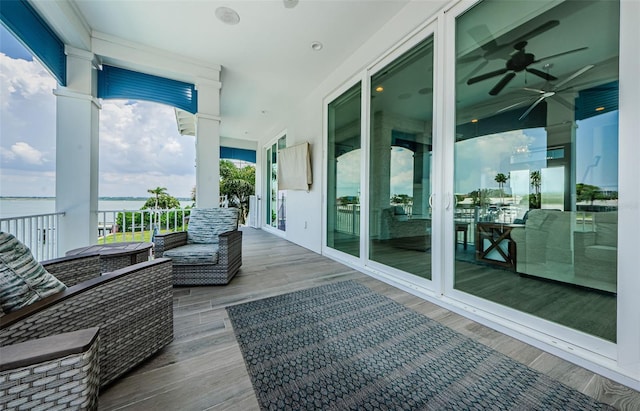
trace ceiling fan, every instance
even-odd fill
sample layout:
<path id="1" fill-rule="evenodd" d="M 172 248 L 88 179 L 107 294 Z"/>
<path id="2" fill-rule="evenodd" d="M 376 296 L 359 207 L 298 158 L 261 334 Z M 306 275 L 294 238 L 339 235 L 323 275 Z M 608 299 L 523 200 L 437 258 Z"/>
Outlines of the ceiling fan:
<path id="1" fill-rule="evenodd" d="M 483 24 L 473 27 L 468 30 L 468 34 L 473 38 L 483 51 L 480 55 L 477 54 L 465 56 L 458 59 L 458 63 L 470 63 L 482 59 L 481 63 L 468 73 L 464 80 L 465 82 L 470 78 L 474 76 L 484 68 L 488 64 L 490 60 L 499 59 L 507 59 L 501 52 L 515 44 L 520 42 L 529 40 L 561 24 L 558 20 L 551 20 L 546 22 L 513 40 L 507 43 L 499 44 L 492 36 L 487 26 Z M 485 39 L 491 39 L 488 41 Z"/>
<path id="2" fill-rule="evenodd" d="M 527 44 L 526 40 L 518 41 L 514 46 L 515 52 L 512 53 L 504 68 L 486 73 L 469 79 L 466 83 L 469 85 L 501 75 L 505 74 L 489 92 L 490 95 L 498 95 L 506 85 L 515 77 L 517 72 L 525 71 L 549 81 L 554 81 L 558 79 L 555 76 L 537 69 L 530 67 L 530 65 L 561 56 L 585 50 L 589 47 L 583 47 L 548 56 L 542 58 L 536 59 L 534 54 L 525 52 L 525 48 Z"/>
<path id="3" fill-rule="evenodd" d="M 518 120 L 522 120 L 527 117 L 532 110 L 539 104 L 547 98 L 555 96 L 556 100 L 570 109 L 574 109 L 573 105 L 556 95 L 570 89 L 570 87 L 562 88 L 563 86 L 589 70 L 595 67 L 595 65 L 587 65 L 574 73 L 556 85 L 550 90 L 527 88 L 523 89 L 540 94 L 519 118 Z M 528 100 L 519 102 L 506 107 L 498 111 L 499 113 L 527 103 L 532 100 Z"/>

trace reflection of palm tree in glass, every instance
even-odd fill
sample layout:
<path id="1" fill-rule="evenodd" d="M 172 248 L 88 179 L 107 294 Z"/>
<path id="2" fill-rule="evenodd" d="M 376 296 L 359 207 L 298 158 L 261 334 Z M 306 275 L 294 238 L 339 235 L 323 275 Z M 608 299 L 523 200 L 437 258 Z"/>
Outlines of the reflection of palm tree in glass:
<path id="1" fill-rule="evenodd" d="M 504 205 L 504 201 L 503 196 L 504 196 L 504 192 L 503 188 L 509 177 L 506 175 L 502 173 L 498 173 L 495 177 L 495 181 L 498 183 L 500 192 L 501 204 L 502 205 Z"/>
<path id="2" fill-rule="evenodd" d="M 541 208 L 541 197 L 540 193 L 541 185 L 541 174 L 540 170 L 530 172 L 530 184 L 534 191 L 534 197 L 533 201 L 530 201 L 530 208 Z"/>

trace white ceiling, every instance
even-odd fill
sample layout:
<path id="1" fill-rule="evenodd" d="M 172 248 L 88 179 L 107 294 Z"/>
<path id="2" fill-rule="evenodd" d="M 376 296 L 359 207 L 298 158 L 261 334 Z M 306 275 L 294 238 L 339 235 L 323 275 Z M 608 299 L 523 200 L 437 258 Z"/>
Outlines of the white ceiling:
<path id="1" fill-rule="evenodd" d="M 239 1 L 205 1 L 201 0 L 171 1 L 147 1 L 71 0 L 70 4 L 93 35 L 104 38 L 103 34 L 206 64 L 221 66 L 221 136 L 252 140 L 264 138 L 264 131 L 272 129 L 285 112 L 306 96 L 339 65 L 406 4 L 407 0 L 332 1 L 328 0 L 300 0 L 295 8 L 285 8 L 283 0 Z M 240 22 L 236 25 L 226 25 L 215 17 L 215 10 L 221 6 L 231 7 L 240 15 Z M 315 41 L 323 42 L 322 51 L 312 51 L 311 44 Z"/>

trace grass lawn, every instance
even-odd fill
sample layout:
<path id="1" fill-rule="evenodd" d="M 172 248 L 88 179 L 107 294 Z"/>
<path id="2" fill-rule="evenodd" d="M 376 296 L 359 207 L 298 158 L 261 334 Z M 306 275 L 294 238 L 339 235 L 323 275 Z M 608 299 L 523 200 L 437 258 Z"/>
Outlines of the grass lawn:
<path id="1" fill-rule="evenodd" d="M 151 242 L 152 230 L 148 230 L 146 231 L 126 232 L 112 233 L 98 239 L 98 244 L 108 244 L 118 242 Z M 160 233 L 164 233 L 171 232 L 171 230 L 161 230 Z"/>

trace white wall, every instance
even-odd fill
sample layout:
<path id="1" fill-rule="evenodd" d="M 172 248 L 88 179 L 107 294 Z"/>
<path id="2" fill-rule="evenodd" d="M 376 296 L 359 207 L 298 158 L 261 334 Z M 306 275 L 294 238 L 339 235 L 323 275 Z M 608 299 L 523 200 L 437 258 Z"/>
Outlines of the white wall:
<path id="1" fill-rule="evenodd" d="M 464 315 L 615 380 L 636 389 L 640 389 L 640 321 L 637 316 L 639 305 L 637 298 L 640 282 L 637 272 L 637 233 L 639 229 L 640 199 L 640 163 L 635 158 L 638 152 L 637 117 L 631 113 L 640 113 L 640 83 L 636 74 L 640 68 L 640 58 L 634 47 L 640 21 L 637 13 L 640 3 L 635 0 L 621 0 L 620 82 L 620 181 L 620 220 L 626 223 L 619 228 L 619 244 L 618 343 L 614 348 L 615 354 L 609 358 L 595 354 L 600 351 L 577 350 L 573 340 L 559 346 L 556 336 L 544 335 L 527 329 L 527 320 L 519 324 L 514 320 L 504 327 L 497 318 L 469 313 L 468 301 L 439 301 L 436 297 L 431 300 Z M 399 46 L 409 35 L 425 25 L 442 11 L 460 3 L 471 4 L 472 0 L 411 2 L 384 26 L 365 44 L 320 84 L 313 93 L 291 110 L 288 118 L 264 136 L 259 147 L 276 136 L 277 132 L 287 128 L 287 145 L 293 145 L 305 141 L 312 143 L 314 183 L 310 193 L 288 191 L 286 239 L 319 253 L 322 251 L 324 177 L 322 164 L 324 148 L 323 100 L 345 83 L 361 76 L 364 70 Z M 443 39 L 450 44 L 451 37 Z M 424 297 L 428 300 L 430 294 L 425 293 Z"/>
<path id="2" fill-rule="evenodd" d="M 323 99 L 342 84 L 361 72 L 387 53 L 405 38 L 437 13 L 448 1 L 415 1 L 408 4 L 347 60 L 319 85 L 313 93 L 290 111 L 290 116 L 264 135 L 258 147 L 261 147 L 274 137 L 282 129 L 287 129 L 287 145 L 292 146 L 305 141 L 310 142 L 312 154 L 313 186 L 309 192 L 288 190 L 287 213 L 287 225 L 286 238 L 291 241 L 320 254 L 322 246 L 323 205 L 323 151 L 326 145 L 323 140 L 324 126 L 322 118 L 323 108 Z M 262 192 L 261 197 L 266 198 L 266 193 Z M 257 166 L 263 168 L 263 163 Z"/>

